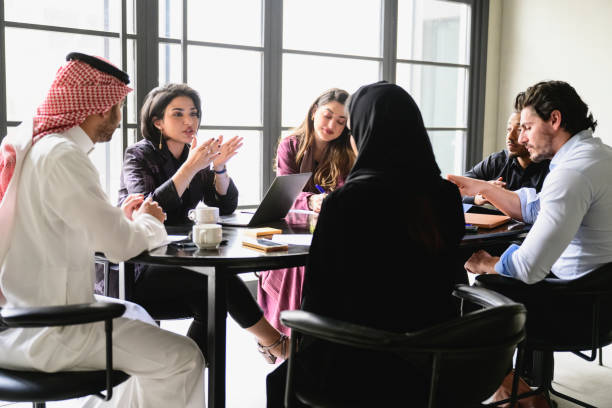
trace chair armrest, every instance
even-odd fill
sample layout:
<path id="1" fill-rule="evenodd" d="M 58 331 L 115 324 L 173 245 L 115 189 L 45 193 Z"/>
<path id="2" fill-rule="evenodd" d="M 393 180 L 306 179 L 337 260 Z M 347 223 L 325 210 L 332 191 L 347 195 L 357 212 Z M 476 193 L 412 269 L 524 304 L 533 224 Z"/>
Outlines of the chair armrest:
<path id="1" fill-rule="evenodd" d="M 456 286 L 453 295 L 459 298 L 484 307 L 492 307 L 506 305 L 515 304 L 516 302 L 505 296 L 499 293 L 485 288 L 461 284 Z"/>
<path id="2" fill-rule="evenodd" d="M 322 316 L 313 313 L 300 310 L 290 310 L 281 312 L 280 321 L 286 326 L 303 334 L 329 341 L 350 346 L 364 348 L 381 349 L 401 339 L 405 339 L 405 335 L 375 329 Z"/>
<path id="3" fill-rule="evenodd" d="M 95 302 L 96 303 L 40 307 L 27 307 L 3 308 L 0 312 L 0 316 L 5 325 L 9 327 L 38 327 L 63 326 L 95 322 L 106 320 L 121 316 L 125 311 L 125 306 L 119 303 Z"/>

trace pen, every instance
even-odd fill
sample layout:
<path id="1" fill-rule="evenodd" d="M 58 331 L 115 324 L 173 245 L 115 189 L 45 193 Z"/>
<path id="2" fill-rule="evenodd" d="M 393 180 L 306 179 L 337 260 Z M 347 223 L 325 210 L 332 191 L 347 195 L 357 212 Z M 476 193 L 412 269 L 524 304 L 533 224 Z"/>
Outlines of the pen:
<path id="1" fill-rule="evenodd" d="M 320 193 L 325 194 L 325 191 L 320 185 L 316 184 L 315 185 L 316 188 Z"/>

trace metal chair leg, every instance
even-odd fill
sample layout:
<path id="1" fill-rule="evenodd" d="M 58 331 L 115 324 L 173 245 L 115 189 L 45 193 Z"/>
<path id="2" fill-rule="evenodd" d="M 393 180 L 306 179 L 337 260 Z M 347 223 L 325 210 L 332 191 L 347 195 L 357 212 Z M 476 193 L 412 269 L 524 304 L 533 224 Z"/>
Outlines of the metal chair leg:
<path id="1" fill-rule="evenodd" d="M 602 366 L 603 366 L 603 360 L 602 362 L 603 355 L 603 351 L 601 346 L 599 349 L 599 365 Z"/>

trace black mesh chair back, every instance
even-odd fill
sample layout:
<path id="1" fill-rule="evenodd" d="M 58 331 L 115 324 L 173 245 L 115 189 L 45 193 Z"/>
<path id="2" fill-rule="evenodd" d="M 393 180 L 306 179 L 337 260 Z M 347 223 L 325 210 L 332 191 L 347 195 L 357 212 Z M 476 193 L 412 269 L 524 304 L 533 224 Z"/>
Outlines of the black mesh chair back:
<path id="1" fill-rule="evenodd" d="M 293 360 L 300 357 L 294 351 L 297 345 L 297 333 L 356 348 L 394 354 L 399 358 L 409 361 L 413 367 L 427 373 L 429 378 L 429 390 L 425 389 L 429 407 L 475 407 L 492 395 L 502 382 L 512 364 L 512 357 L 518 343 L 523 340 L 526 312 L 524 307 L 494 292 L 485 289 L 459 285 L 454 294 L 462 299 L 479 304 L 484 308 L 444 323 L 416 332 L 398 334 L 361 326 L 324 317 L 303 311 L 286 311 L 281 313 L 281 321 L 293 330 L 292 346 L 287 379 L 286 406 L 295 403 L 294 395 L 301 402 L 309 406 L 326 407 L 361 406 L 370 398 L 364 398 L 364 393 L 378 391 L 374 390 L 355 390 L 353 402 L 345 395 L 320 395 L 317 390 L 307 386 L 308 382 L 298 378 Z M 411 406 L 409 394 L 406 401 L 397 401 L 397 406 Z"/>
<path id="2" fill-rule="evenodd" d="M 14 402 L 32 402 L 34 407 L 44 408 L 47 401 L 57 401 L 81 397 L 89 395 L 96 395 L 105 400 L 111 400 L 113 387 L 128 379 L 130 375 L 118 370 L 113 370 L 112 361 L 112 319 L 120 316 L 125 312 L 124 304 L 98 302 L 89 304 L 43 307 L 15 308 L 3 308 L 0 313 L 0 325 L 3 330 L 20 327 L 37 327 L 60 326 L 89 323 L 99 321 L 105 321 L 106 343 L 106 369 L 91 371 L 65 371 L 51 373 L 36 371 L 13 370 L 0 367 L 0 400 Z M 106 390 L 106 394 L 101 393 Z"/>
<path id="3" fill-rule="evenodd" d="M 548 278 L 533 285 L 528 285 L 516 280 L 497 275 L 484 275 L 477 277 L 475 284 L 498 292 L 518 302 L 524 303 L 531 314 L 527 324 L 527 332 L 526 347 L 542 350 L 563 351 L 592 350 L 612 343 L 612 262 L 580 278 L 573 280 L 567 280 Z"/>
<path id="4" fill-rule="evenodd" d="M 532 285 L 528 285 L 516 280 L 497 275 L 484 275 L 477 277 L 475 284 L 498 292 L 526 306 L 529 314 L 526 330 L 527 336 L 523 346 L 526 351 L 534 354 L 534 367 L 528 367 L 539 386 L 536 392 L 541 392 L 549 399 L 548 392 L 585 407 L 592 406 L 557 391 L 551 386 L 554 373 L 553 352 L 571 352 L 589 361 L 595 360 L 598 350 L 601 364 L 601 348 L 612 343 L 612 263 L 609 263 L 582 277 L 572 280 L 549 278 Z M 590 351 L 590 356 L 583 352 Z"/>

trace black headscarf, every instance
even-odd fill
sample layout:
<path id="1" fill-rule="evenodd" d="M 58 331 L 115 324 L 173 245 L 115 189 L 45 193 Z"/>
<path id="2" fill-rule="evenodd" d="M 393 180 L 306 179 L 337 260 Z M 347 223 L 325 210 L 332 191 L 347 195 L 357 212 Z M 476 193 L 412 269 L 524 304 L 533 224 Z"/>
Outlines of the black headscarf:
<path id="1" fill-rule="evenodd" d="M 363 176 L 377 175 L 394 178 L 410 178 L 412 185 L 428 186 L 431 181 L 440 179 L 440 170 L 436 162 L 431 144 L 418 106 L 407 92 L 397 85 L 382 81 L 373 84 L 362 86 L 350 98 L 348 109 L 351 130 L 359 152 L 358 156 L 347 181 Z"/>

